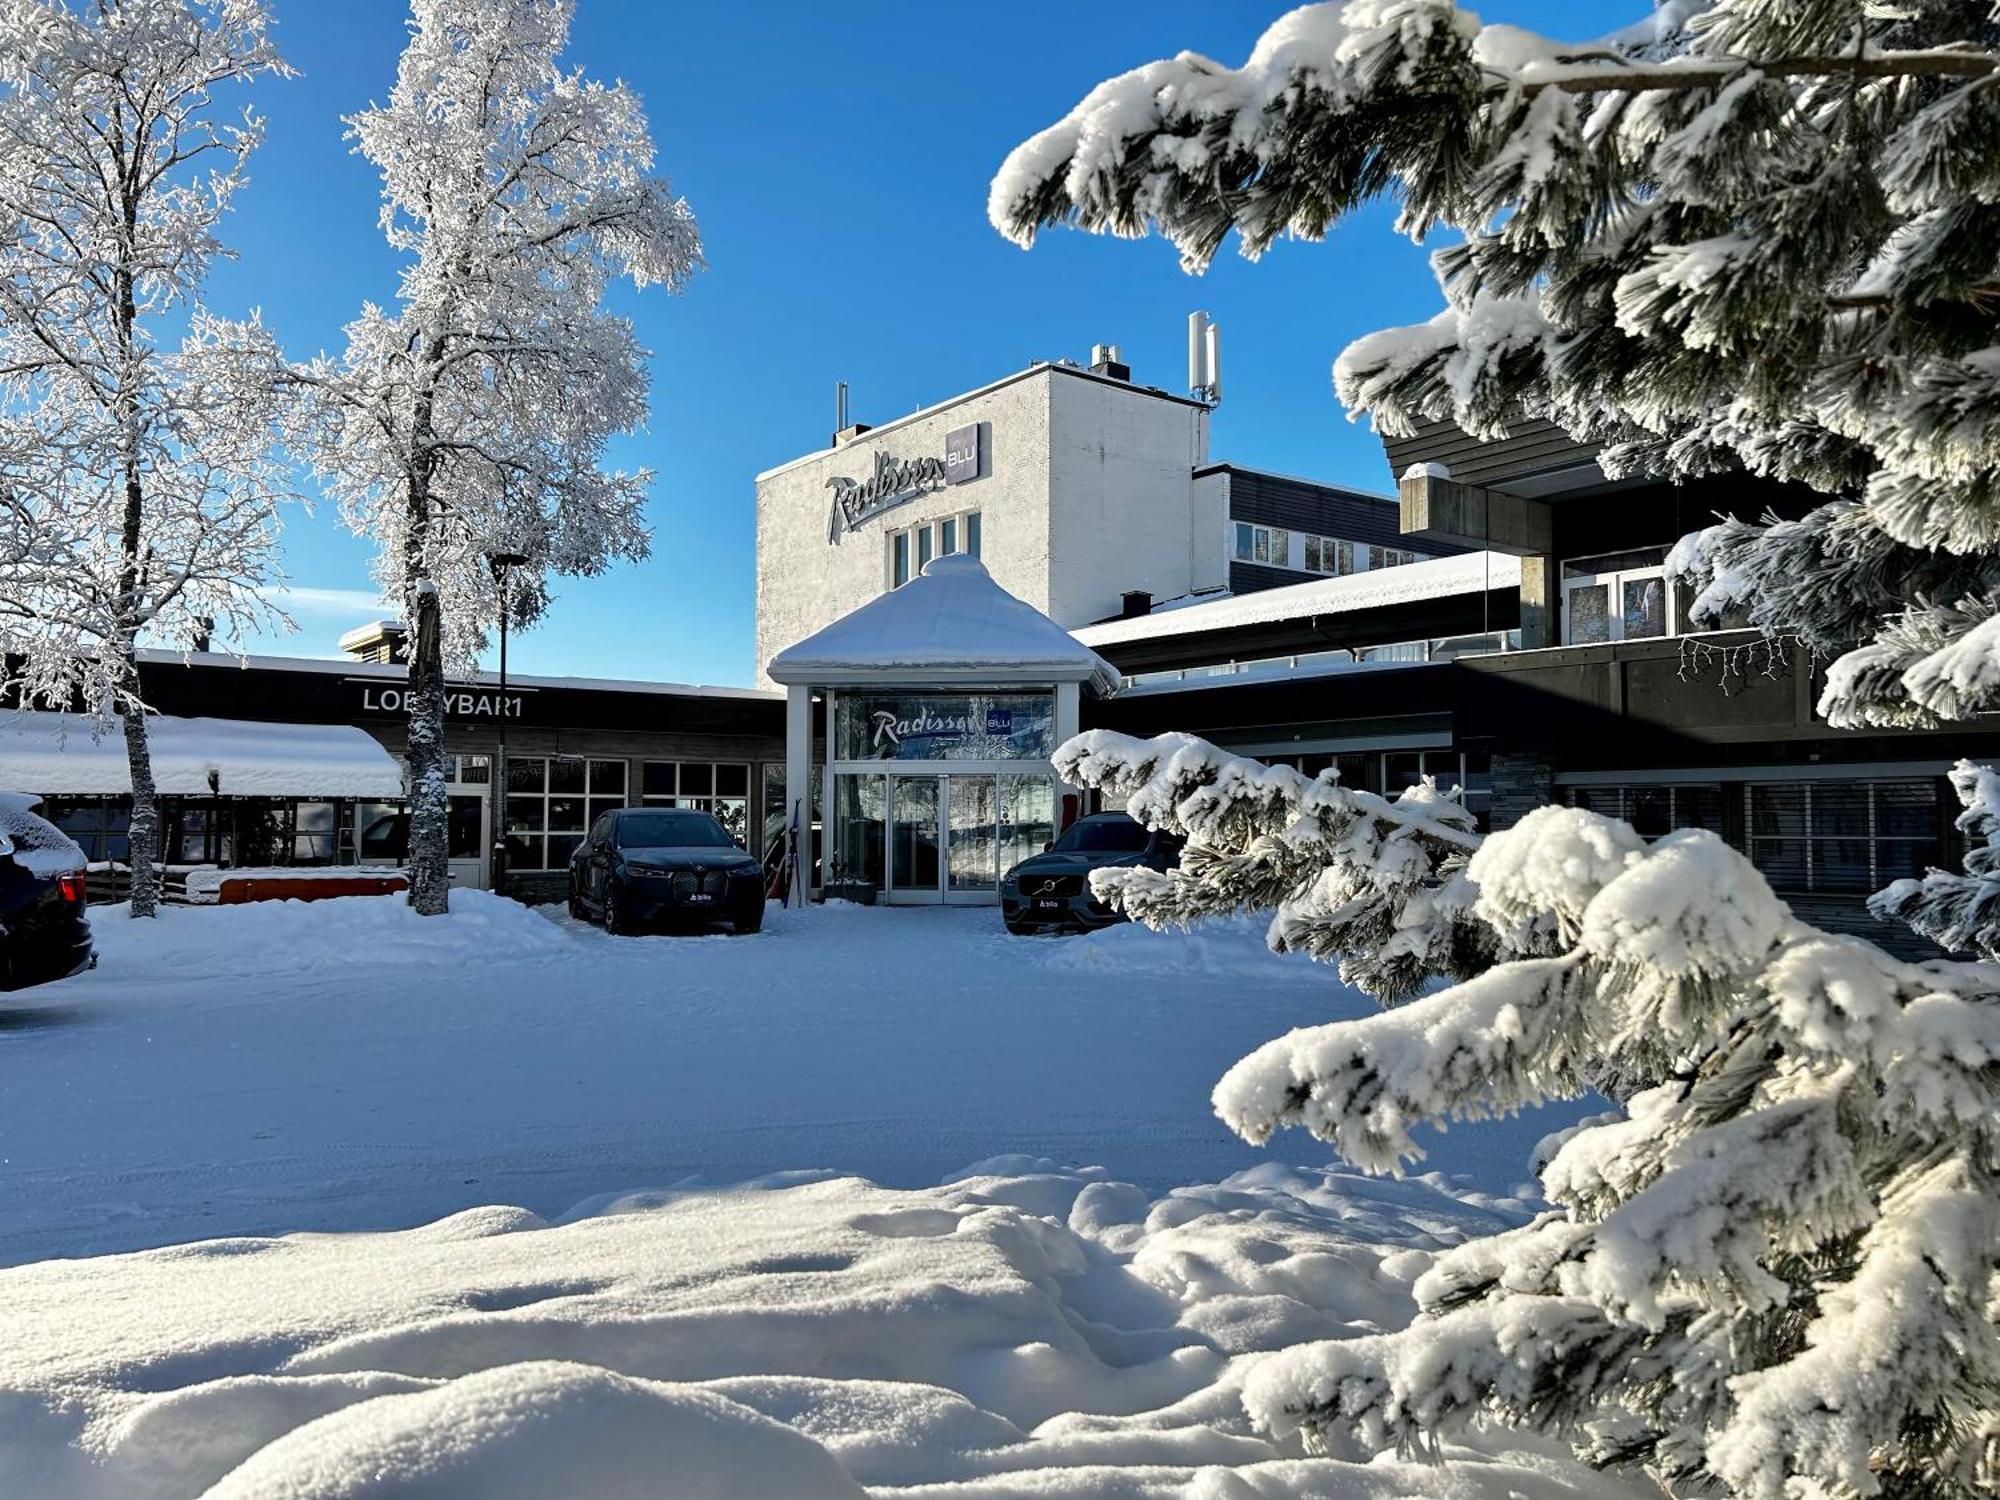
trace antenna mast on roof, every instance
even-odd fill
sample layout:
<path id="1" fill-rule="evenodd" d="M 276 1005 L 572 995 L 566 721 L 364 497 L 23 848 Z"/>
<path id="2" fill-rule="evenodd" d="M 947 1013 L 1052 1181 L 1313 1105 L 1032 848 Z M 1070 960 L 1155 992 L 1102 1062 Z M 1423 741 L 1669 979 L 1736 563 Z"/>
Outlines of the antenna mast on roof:
<path id="1" fill-rule="evenodd" d="M 1222 394 L 1220 363 L 1219 325 L 1213 323 L 1205 310 L 1190 313 L 1188 320 L 1188 385 L 1191 395 L 1212 405 L 1219 404 Z"/>

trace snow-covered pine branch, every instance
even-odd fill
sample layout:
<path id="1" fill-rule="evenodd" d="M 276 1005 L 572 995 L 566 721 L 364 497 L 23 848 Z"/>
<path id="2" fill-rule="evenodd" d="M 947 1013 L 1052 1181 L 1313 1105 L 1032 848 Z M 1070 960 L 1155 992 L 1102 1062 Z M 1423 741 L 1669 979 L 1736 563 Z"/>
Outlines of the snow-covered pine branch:
<path id="1" fill-rule="evenodd" d="M 412 627 L 410 736 L 412 903 L 427 914 L 444 911 L 447 885 L 442 693 L 446 665 L 469 669 L 503 606 L 516 624 L 531 624 L 548 606 L 550 576 L 596 574 L 617 559 L 644 557 L 650 536 L 641 513 L 652 475 L 605 467 L 608 439 L 644 424 L 648 382 L 630 322 L 603 307 L 612 280 L 678 290 L 702 263 L 693 213 L 653 172 L 654 151 L 638 96 L 559 65 L 572 17 L 572 0 L 414 0 L 411 37 L 387 103 L 347 118 L 356 151 L 382 170 L 381 229 L 407 259 L 392 306 L 367 305 L 348 327 L 346 351 L 292 371 L 294 445 L 309 458 L 348 526 L 378 542 L 375 571 L 386 595 L 402 599 Z M 502 604 L 486 559 L 495 552 L 524 555 Z"/>
<path id="2" fill-rule="evenodd" d="M 1488 841 L 1470 867 L 1480 914 L 1508 921 L 1520 906 L 1573 912 L 1578 945 L 1562 958 L 1503 963 L 1478 979 L 1383 1016 L 1278 1040 L 1239 1064 L 1217 1088 L 1218 1112 L 1255 1139 L 1279 1123 L 1303 1123 L 1377 1169 L 1420 1154 L 1407 1132 L 1415 1121 L 1475 1117 L 1616 1079 L 1631 1089 L 1626 1120 L 1575 1132 L 1543 1169 L 1544 1188 L 1564 1214 L 1503 1247 L 1476 1246 L 1447 1259 L 1417 1291 L 1439 1319 L 1377 1346 L 1326 1345 L 1282 1358 L 1248 1392 L 1252 1408 L 1279 1426 L 1344 1422 L 1409 1441 L 1493 1410 L 1588 1439 L 1598 1424 L 1621 1433 L 1624 1452 L 1678 1473 L 1715 1472 L 1743 1495 L 1779 1499 L 1794 1476 L 1870 1494 L 1876 1470 L 1956 1474 L 1968 1495 L 1992 1480 L 1979 1439 L 2000 1400 L 2000 1351 L 1991 1314 L 2000 1210 L 1990 1171 L 2000 1136 L 2000 974 L 1982 965 L 1904 965 L 1857 939 L 1826 937 L 1793 920 L 1744 858 L 1707 833 L 1680 833 L 1644 849 L 1623 824 L 1551 808 Z M 1718 1364 L 1738 1370 L 1733 1390 L 1708 1376 Z M 1300 1401 L 1301 1382 L 1338 1396 Z"/>
<path id="3" fill-rule="evenodd" d="M 1603 444 L 1607 473 L 1689 478 L 1735 470 L 1806 485 L 1843 500 L 1836 523 L 1747 528 L 1730 547 L 1739 575 L 1778 582 L 1750 610 L 1754 624 L 1854 659 L 1832 673 L 1821 711 L 1843 728 L 1935 723 L 2000 705 L 2000 592 L 2000 270 L 1989 250 L 2000 233 L 1992 166 L 2000 152 L 2000 32 L 1989 6 L 1969 0 L 1914 7 L 1737 0 L 1660 6 L 1651 22 L 1578 44 L 1480 21 L 1448 0 L 1357 0 L 1305 6 L 1277 20 L 1238 69 L 1189 53 L 1110 79 L 1006 159 L 989 192 L 992 223 L 1025 245 L 1046 225 L 1169 238 L 1192 269 L 1207 264 L 1232 230 L 1253 257 L 1284 236 L 1315 240 L 1359 204 L 1388 193 L 1413 234 L 1449 226 L 1464 238 L 1433 253 L 1448 307 L 1427 324 L 1368 335 L 1341 352 L 1333 373 L 1340 398 L 1390 434 L 1439 417 L 1492 437 L 1525 412 Z"/>
<path id="4" fill-rule="evenodd" d="M 1369 1018 L 1291 1032 L 1239 1061 L 1215 1088 L 1217 1114 L 1252 1142 L 1301 1125 L 1375 1172 L 1421 1160 L 1420 1125 L 1483 1118 L 1597 1090 L 1623 1106 L 1554 1140 L 1540 1174 L 1555 1211 L 1528 1227 L 1450 1251 L 1415 1288 L 1425 1316 L 1404 1333 L 1304 1346 L 1265 1361 L 1245 1386 L 1248 1410 L 1268 1430 L 1410 1449 L 1491 1415 L 1561 1434 L 1596 1461 L 1690 1481 L 1719 1480 L 1747 1500 L 1788 1500 L 1796 1494 L 1982 1495 L 2000 1476 L 2000 1193 L 2000 968 L 1986 963 L 1903 963 L 1858 938 L 1828 936 L 1796 920 L 1745 857 L 1710 832 L 1680 832 L 1647 845 L 1628 825 L 1580 809 L 1544 808 L 1483 842 L 1423 797 L 1392 802 L 1223 753 L 1186 735 L 1141 742 L 1096 731 L 1058 749 L 1061 774 L 1192 840 L 1180 872 L 1093 877 L 1097 890 L 1154 926 L 1271 904 L 1275 947 L 1291 921 L 1377 975 L 1387 948 L 1425 962 L 1392 971 L 1413 989 L 1461 952 L 1473 977 Z M 1961 767 L 1968 833 L 1990 836 L 1996 791 L 1991 771 Z M 1936 906 L 1939 923 L 1963 922 L 1961 888 L 1936 875 L 1883 899 Z M 1340 906 L 1312 906 L 1324 883 L 1349 894 Z"/>
<path id="5" fill-rule="evenodd" d="M 1189 841 L 1177 869 L 1161 872 L 1129 867 L 1093 873 L 1093 889 L 1148 924 L 1183 926 L 1208 915 L 1250 909 L 1274 911 L 1269 938 L 1274 949 L 1339 960 L 1343 978 L 1386 1004 L 1401 1002 L 1437 976 L 1468 977 L 1493 961 L 1497 948 L 1490 930 L 1469 919 L 1470 889 L 1459 876 L 1479 841 L 1470 812 L 1427 780 L 1391 799 L 1341 786 L 1331 771 L 1315 778 L 1226 753 L 1191 735 L 1140 739 L 1094 730 L 1066 742 L 1057 752 L 1056 767 L 1067 782 L 1095 789 L 1149 826 L 1183 834 Z M 1531 949 L 1540 934 L 1522 934 Z"/>
<path id="6" fill-rule="evenodd" d="M 266 601 L 274 577 L 277 507 L 289 490 L 273 451 L 272 342 L 258 323 L 219 320 L 199 303 L 208 263 L 226 252 L 215 235 L 262 133 L 255 114 L 226 114 L 217 90 L 268 73 L 285 74 L 260 4 L 156 0 L 0 0 L 0 648 L 8 689 L 26 698 L 121 720 L 132 777 L 132 911 L 150 915 L 156 896 L 157 810 L 135 660 L 141 642 L 186 646 L 214 631 L 237 635 L 282 618 Z"/>

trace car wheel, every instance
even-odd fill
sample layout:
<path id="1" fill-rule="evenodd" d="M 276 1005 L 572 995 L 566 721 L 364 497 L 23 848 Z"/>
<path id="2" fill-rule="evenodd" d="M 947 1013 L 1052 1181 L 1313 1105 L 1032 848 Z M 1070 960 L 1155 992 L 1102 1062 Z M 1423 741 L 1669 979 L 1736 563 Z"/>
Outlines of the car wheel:
<path id="1" fill-rule="evenodd" d="M 627 933 L 630 929 L 618 899 L 618 888 L 615 882 L 607 880 L 602 901 L 602 924 L 607 934 L 619 935 Z"/>
<path id="2" fill-rule="evenodd" d="M 759 932 L 763 924 L 766 903 L 761 898 L 742 908 L 737 915 L 733 924 L 734 931 L 738 934 L 753 934 Z"/>

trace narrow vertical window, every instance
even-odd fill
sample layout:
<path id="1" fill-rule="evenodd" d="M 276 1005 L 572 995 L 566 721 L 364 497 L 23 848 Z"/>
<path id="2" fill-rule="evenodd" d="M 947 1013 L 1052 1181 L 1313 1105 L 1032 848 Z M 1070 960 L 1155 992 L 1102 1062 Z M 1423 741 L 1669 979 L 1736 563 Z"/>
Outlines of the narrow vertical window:
<path id="1" fill-rule="evenodd" d="M 934 534 L 929 524 L 917 529 L 918 549 L 917 570 L 920 575 L 933 557 Z"/>
<path id="2" fill-rule="evenodd" d="M 1254 560 L 1254 530 L 1249 524 L 1237 523 L 1235 527 L 1235 555 L 1238 560 L 1249 561 Z"/>
<path id="3" fill-rule="evenodd" d="M 909 535 L 906 531 L 893 534 L 891 541 L 892 555 L 892 588 L 899 588 L 908 582 L 910 561 L 909 548 Z"/>
<path id="4" fill-rule="evenodd" d="M 941 555 L 950 555 L 958 552 L 958 522 L 956 518 L 946 518 L 938 522 L 938 550 Z"/>
<path id="5" fill-rule="evenodd" d="M 966 532 L 966 551 L 977 559 L 981 554 L 981 512 L 975 511 L 967 514 L 965 518 Z"/>

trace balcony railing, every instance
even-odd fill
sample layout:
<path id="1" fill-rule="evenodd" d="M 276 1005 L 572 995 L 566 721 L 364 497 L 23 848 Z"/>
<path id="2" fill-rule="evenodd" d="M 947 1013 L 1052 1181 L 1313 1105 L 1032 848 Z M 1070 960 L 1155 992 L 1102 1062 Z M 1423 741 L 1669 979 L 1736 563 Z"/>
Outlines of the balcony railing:
<path id="1" fill-rule="evenodd" d="M 1122 678 L 1123 687 L 1182 682 L 1207 682 L 1215 679 L 1246 676 L 1278 677 L 1303 669 L 1318 672 L 1372 664 L 1443 662 L 1463 657 L 1522 650 L 1522 637 L 1518 628 L 1321 651 L 1132 674 Z"/>

